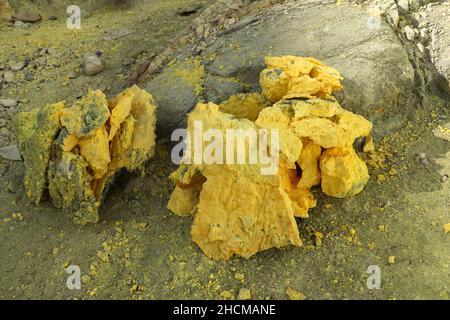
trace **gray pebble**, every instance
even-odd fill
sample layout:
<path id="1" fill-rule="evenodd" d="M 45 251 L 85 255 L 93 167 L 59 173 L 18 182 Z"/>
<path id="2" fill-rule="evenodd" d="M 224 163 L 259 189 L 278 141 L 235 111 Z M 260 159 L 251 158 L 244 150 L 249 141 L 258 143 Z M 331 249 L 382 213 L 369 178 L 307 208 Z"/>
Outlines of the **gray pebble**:
<path id="1" fill-rule="evenodd" d="M 8 137 L 10 136 L 10 132 L 7 128 L 3 127 L 4 128 L 0 128 L 0 136 L 3 137 Z"/>
<path id="2" fill-rule="evenodd" d="M 11 107 L 6 109 L 7 111 L 8 116 L 9 116 L 11 119 L 13 115 L 17 113 L 17 108 L 15 107 Z"/>
<path id="3" fill-rule="evenodd" d="M 441 179 L 442 182 L 444 182 L 450 177 L 446 174 L 442 176 Z"/>
<path id="4" fill-rule="evenodd" d="M 89 55 L 85 57 L 84 69 L 84 73 L 88 76 L 93 76 L 103 71 L 105 68 L 102 62 L 98 56 L 96 55 Z"/>
<path id="5" fill-rule="evenodd" d="M 423 44 L 421 43 L 417 43 L 417 47 L 422 54 L 425 53 L 425 48 Z"/>
<path id="6" fill-rule="evenodd" d="M 18 71 L 22 70 L 25 66 L 26 65 L 24 61 L 20 61 L 22 62 L 12 63 L 10 63 L 10 67 L 11 71 L 17 72 Z"/>
<path id="7" fill-rule="evenodd" d="M 426 159 L 426 153 L 422 153 L 424 152 L 418 154 L 418 155 L 420 159 Z"/>
<path id="8" fill-rule="evenodd" d="M 34 80 L 35 78 L 33 74 L 33 73 L 30 72 L 26 70 L 24 72 L 25 80 L 30 81 Z"/>
<path id="9" fill-rule="evenodd" d="M 0 105 L 1 105 L 7 108 L 11 108 L 16 107 L 18 103 L 17 100 L 9 98 L 5 98 L 7 99 L 0 99 Z"/>
<path id="10" fill-rule="evenodd" d="M 71 72 L 66 76 L 70 79 L 74 79 L 78 77 L 78 73 L 74 71 Z"/>
<path id="11" fill-rule="evenodd" d="M 0 157 L 1 157 L 8 160 L 16 161 L 20 161 L 22 160 L 20 154 L 19 149 L 18 151 L 17 145 L 13 144 L 15 145 L 11 145 L 1 148 L 0 149 Z"/>
<path id="12" fill-rule="evenodd" d="M 420 30 L 420 37 L 425 40 L 427 40 L 429 37 L 428 32 L 428 28 L 424 28 Z"/>
<path id="13" fill-rule="evenodd" d="M 15 77 L 14 73 L 10 71 L 7 71 L 5 72 L 3 77 L 5 82 L 7 83 L 11 83 L 15 81 Z"/>
<path id="14" fill-rule="evenodd" d="M 399 11 L 400 14 L 404 14 L 408 13 L 409 9 L 409 1 L 407 0 L 398 0 L 397 4 Z"/>
<path id="15" fill-rule="evenodd" d="M 405 26 L 404 31 L 406 38 L 410 41 L 414 40 L 415 37 L 415 33 L 413 29 L 409 26 Z"/>

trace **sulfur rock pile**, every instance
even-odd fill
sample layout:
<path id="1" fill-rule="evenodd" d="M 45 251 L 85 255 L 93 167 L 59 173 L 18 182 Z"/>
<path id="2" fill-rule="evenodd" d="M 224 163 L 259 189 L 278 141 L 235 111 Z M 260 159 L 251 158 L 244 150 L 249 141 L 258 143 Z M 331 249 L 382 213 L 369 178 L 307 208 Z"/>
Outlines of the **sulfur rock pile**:
<path id="1" fill-rule="evenodd" d="M 325 194 L 340 198 L 353 196 L 362 191 L 369 178 L 367 167 L 364 161 L 359 158 L 352 145 L 357 137 L 366 137 L 364 151 L 374 150 L 370 133 L 373 125 L 363 117 L 343 109 L 332 94 L 341 89 L 341 77 L 337 70 L 327 66 L 316 59 L 291 56 L 266 57 L 267 68 L 260 73 L 261 94 L 253 93 L 236 95 L 220 105 L 199 103 L 189 115 L 187 129 L 191 137 L 195 135 L 195 123 L 202 122 L 202 130 L 217 129 L 226 137 L 226 129 L 279 129 L 279 163 L 277 172 L 271 175 L 261 174 L 264 165 L 260 163 L 233 164 L 205 163 L 182 163 L 171 176 L 176 185 L 167 207 L 174 213 L 182 216 L 195 215 L 191 235 L 207 256 L 216 259 L 227 260 L 235 254 L 247 258 L 260 251 L 275 247 L 279 248 L 290 244 L 298 246 L 302 244 L 295 217 L 307 218 L 309 209 L 315 207 L 316 200 L 310 190 L 313 186 L 319 185 Z M 195 142 L 192 138 L 188 143 L 188 156 L 195 157 Z M 203 150 L 208 149 L 209 144 L 202 141 Z M 246 147 L 250 146 L 247 138 Z"/>
<path id="2" fill-rule="evenodd" d="M 98 210 L 106 190 L 121 169 L 132 171 L 140 168 L 154 154 L 155 138 L 156 106 L 150 94 L 135 86 L 126 90 L 109 102 L 101 91 L 89 91 L 87 95 L 72 105 L 68 105 L 63 101 L 19 114 L 16 121 L 18 146 L 24 161 L 26 170 L 24 181 L 28 196 L 38 205 L 44 193 L 48 191 L 54 205 L 74 214 L 74 221 L 83 224 L 99 221 Z"/>

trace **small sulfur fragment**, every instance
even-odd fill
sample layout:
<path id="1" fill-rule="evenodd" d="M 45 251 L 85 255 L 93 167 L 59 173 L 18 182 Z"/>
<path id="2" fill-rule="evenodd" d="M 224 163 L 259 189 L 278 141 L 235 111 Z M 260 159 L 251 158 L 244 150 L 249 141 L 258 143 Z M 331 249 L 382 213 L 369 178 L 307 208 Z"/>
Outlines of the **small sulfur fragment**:
<path id="1" fill-rule="evenodd" d="M 321 173 L 319 167 L 319 163 L 322 151 L 321 147 L 313 142 L 307 139 L 303 139 L 303 147 L 299 158 L 297 162 L 302 171 L 301 177 L 297 185 L 298 188 L 310 188 L 317 185 L 321 182 Z"/>
<path id="2" fill-rule="evenodd" d="M 93 173 L 93 179 L 99 179 L 105 175 L 108 170 L 108 166 L 111 161 L 110 153 L 109 148 L 108 133 L 106 127 L 99 127 L 92 132 L 92 134 L 86 137 L 79 137 L 79 141 L 78 143 L 80 155 L 88 162 L 91 169 Z"/>
<path id="3" fill-rule="evenodd" d="M 322 175 L 321 187 L 323 192 L 328 195 L 338 198 L 351 197 L 361 192 L 369 179 L 367 167 L 364 161 L 359 158 L 353 148 L 347 148 L 333 148 L 325 150 L 322 155 L 320 161 L 320 168 Z"/>
<path id="4" fill-rule="evenodd" d="M 260 77 L 260 83 L 263 94 L 270 102 L 274 103 L 283 99 L 300 98 L 309 98 L 318 97 L 326 99 L 330 97 L 332 93 L 341 89 L 340 79 L 342 79 L 338 71 L 313 58 L 307 58 L 292 56 L 283 56 L 279 57 L 265 57 L 267 68 L 262 71 Z"/>
<path id="5" fill-rule="evenodd" d="M 109 102 L 101 91 L 91 91 L 81 100 L 68 107 L 62 102 L 19 114 L 17 121 L 17 135 L 20 151 L 25 160 L 25 185 L 28 195 L 38 204 L 47 185 L 54 206 L 74 214 L 74 221 L 82 224 L 98 222 L 98 211 L 106 190 L 118 172 L 122 169 L 132 171 L 142 167 L 145 161 L 153 156 L 155 141 L 156 106 L 150 94 L 134 86 L 120 94 Z"/>

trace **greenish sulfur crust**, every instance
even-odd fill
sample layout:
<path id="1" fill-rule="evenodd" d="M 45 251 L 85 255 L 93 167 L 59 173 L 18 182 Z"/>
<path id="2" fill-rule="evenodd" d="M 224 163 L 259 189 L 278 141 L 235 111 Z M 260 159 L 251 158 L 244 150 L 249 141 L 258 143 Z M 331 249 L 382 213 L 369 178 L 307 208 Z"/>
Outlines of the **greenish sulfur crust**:
<path id="1" fill-rule="evenodd" d="M 41 108 L 28 112 L 18 114 L 16 121 L 18 147 L 23 158 L 26 169 L 24 183 L 29 197 L 36 205 L 40 202 L 47 183 L 47 170 L 53 147 L 53 142 L 60 128 L 59 117 L 60 112 L 65 106 L 64 102 L 48 105 Z"/>
<path id="2" fill-rule="evenodd" d="M 81 156 L 68 152 L 62 152 L 61 156 L 53 159 L 50 161 L 48 173 L 49 191 L 54 206 L 70 212 L 75 212 L 74 221 L 81 224 L 92 223 L 96 223 L 99 218 L 97 210 L 98 206 L 90 185 L 92 179 L 87 170 L 88 164 Z"/>

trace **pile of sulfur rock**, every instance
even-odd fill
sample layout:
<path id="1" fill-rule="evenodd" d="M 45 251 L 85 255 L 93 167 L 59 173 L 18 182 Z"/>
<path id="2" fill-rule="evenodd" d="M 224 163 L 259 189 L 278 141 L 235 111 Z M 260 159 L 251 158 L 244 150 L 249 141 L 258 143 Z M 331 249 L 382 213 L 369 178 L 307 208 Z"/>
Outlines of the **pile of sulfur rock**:
<path id="1" fill-rule="evenodd" d="M 189 115 L 187 129 L 190 137 L 195 136 L 195 123 L 201 123 L 203 132 L 209 129 L 219 130 L 225 139 L 236 139 L 225 134 L 228 129 L 257 130 L 266 129 L 268 133 L 275 128 L 279 134 L 279 143 L 277 148 L 269 143 L 267 148 L 279 153 L 278 170 L 273 174 L 262 174 L 265 164 L 248 162 L 236 164 L 231 161 L 224 163 L 190 163 L 185 160 L 171 176 L 176 185 L 167 207 L 176 214 L 182 216 L 195 215 L 191 233 L 194 240 L 206 255 L 214 259 L 226 260 L 235 255 L 248 258 L 260 251 L 275 247 L 279 248 L 290 244 L 298 246 L 302 244 L 295 217 L 307 218 L 309 209 L 316 206 L 316 200 L 310 190 L 313 186 L 319 185 L 325 194 L 339 198 L 354 196 L 362 191 L 369 178 L 366 162 L 359 158 L 353 147 L 356 138 L 365 137 L 364 152 L 373 151 L 374 147 L 370 134 L 373 125 L 363 117 L 343 109 L 332 94 L 341 89 L 341 77 L 338 71 L 315 59 L 290 56 L 266 57 L 267 68 L 260 73 L 261 93 L 238 94 L 219 105 L 199 103 Z M 185 159 L 191 159 L 195 156 L 197 139 L 189 139 Z M 207 150 L 210 145 L 202 140 L 202 150 Z M 245 142 L 248 148 L 251 140 L 246 137 Z"/>
<path id="2" fill-rule="evenodd" d="M 18 147 L 23 158 L 26 170 L 24 180 L 26 191 L 31 200 L 37 204 L 41 201 L 44 192 L 48 191 L 54 205 L 74 214 L 74 221 L 81 224 L 94 223 L 99 219 L 98 210 L 106 190 L 121 169 L 132 171 L 141 168 L 146 160 L 153 156 L 155 143 L 156 106 L 150 94 L 134 85 L 109 101 L 101 91 L 91 91 L 79 101 L 69 106 L 63 101 L 19 114 L 16 120 Z"/>

